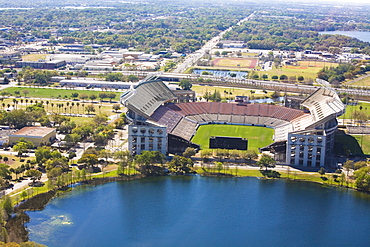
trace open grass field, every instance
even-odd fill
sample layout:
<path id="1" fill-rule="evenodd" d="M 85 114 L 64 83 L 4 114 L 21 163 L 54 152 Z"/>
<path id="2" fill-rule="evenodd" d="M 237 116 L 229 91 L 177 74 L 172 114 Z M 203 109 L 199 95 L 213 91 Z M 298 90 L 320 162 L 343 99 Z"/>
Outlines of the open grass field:
<path id="1" fill-rule="evenodd" d="M 93 94 L 97 95 L 103 91 L 87 90 L 70 90 L 66 89 L 48 88 L 44 88 L 24 87 L 11 87 L 0 91 L 0 95 L 2 91 L 11 94 L 12 96 L 16 96 L 16 91 L 20 92 L 19 96 L 24 96 L 24 90 L 28 91 L 27 97 L 34 98 L 44 98 L 65 99 L 72 99 L 72 93 L 76 93 L 80 94 L 84 93 L 88 95 L 89 96 Z M 123 93 L 121 92 L 108 92 L 110 93 L 114 93 L 118 96 L 113 100 L 118 100 L 120 95 Z"/>
<path id="2" fill-rule="evenodd" d="M 368 115 L 370 116 L 370 103 L 362 102 L 358 102 L 358 104 L 356 105 L 347 105 L 346 108 L 345 114 L 344 114 L 338 118 L 343 119 L 351 119 L 353 111 L 359 111 L 363 112 Z M 361 111 L 360 108 L 360 107 L 362 107 Z"/>
<path id="3" fill-rule="evenodd" d="M 257 59 L 251 58 L 218 58 L 213 61 L 214 66 L 202 66 L 197 68 L 206 69 L 223 69 L 246 71 L 256 68 L 254 71 L 261 79 L 263 74 L 267 74 L 269 81 L 273 75 L 278 75 L 276 76 L 285 75 L 289 77 L 294 76 L 304 76 L 305 80 L 310 79 L 314 80 L 317 78 L 317 74 L 322 68 L 327 67 L 337 67 L 339 64 L 335 63 L 316 61 L 299 61 L 297 66 L 291 65 L 284 66 L 278 69 L 273 66 L 272 70 L 264 71 L 259 71 L 259 66 L 253 65 L 254 61 L 257 63 Z M 243 63 L 240 61 L 245 61 Z M 369 83 L 370 85 L 370 78 Z"/>
<path id="4" fill-rule="evenodd" d="M 361 135 L 357 136 L 349 135 L 346 134 L 342 131 L 338 131 L 335 136 L 334 152 L 338 154 L 345 154 L 349 155 L 350 154 L 357 154 L 361 155 L 365 153 L 365 152 L 361 147 Z M 367 145 L 369 146 L 370 142 L 363 141 L 362 146 L 363 147 Z"/>
<path id="5" fill-rule="evenodd" d="M 248 149 L 258 151 L 258 147 L 259 148 L 269 145 L 273 142 L 272 138 L 274 133 L 273 129 L 261 127 L 251 126 L 227 125 L 214 125 L 204 125 L 199 127 L 195 135 L 191 141 L 200 145 L 202 149 L 209 149 L 209 138 L 212 136 L 218 136 L 237 137 L 248 138 Z"/>
<path id="6" fill-rule="evenodd" d="M 352 137 L 354 137 L 357 141 L 358 143 L 362 148 L 363 153 L 369 155 L 370 153 L 370 135 L 352 135 Z"/>
<path id="7" fill-rule="evenodd" d="M 368 72 L 366 76 L 362 76 L 358 78 L 353 80 L 354 81 L 349 81 L 348 85 L 362 86 L 366 86 L 370 87 L 370 72 L 369 74 Z"/>
<path id="8" fill-rule="evenodd" d="M 28 54 L 23 56 L 22 55 L 22 60 L 25 61 L 37 61 L 43 59 L 47 58 L 46 57 L 46 54 Z"/>
<path id="9" fill-rule="evenodd" d="M 281 67 L 283 68 L 276 69 L 273 65 L 273 69 L 268 71 L 260 71 L 256 73 L 261 77 L 263 74 L 267 74 L 269 79 L 274 75 L 281 76 L 279 75 L 284 75 L 288 76 L 288 78 L 291 76 L 302 76 L 306 79 L 310 79 L 315 80 L 313 79 L 317 78 L 317 74 L 324 66 L 329 67 L 335 67 L 339 64 L 333 63 L 324 62 L 304 61 L 299 61 L 297 66 L 289 65 Z"/>
<path id="10" fill-rule="evenodd" d="M 228 96 L 228 94 L 224 93 L 225 91 L 233 93 L 229 95 L 233 98 L 238 95 L 239 96 L 247 96 L 251 97 L 252 96 L 257 97 L 261 97 L 270 96 L 273 92 L 269 90 L 267 94 L 266 94 L 261 90 L 252 89 L 236 88 L 227 87 L 209 86 L 193 85 L 192 90 L 194 90 L 198 96 L 202 96 L 203 95 L 207 92 L 214 92 L 214 90 L 216 90 L 220 92 L 222 97 L 224 98 Z M 253 96 L 251 92 L 251 91 L 254 91 Z"/>
<path id="11" fill-rule="evenodd" d="M 254 69 L 258 61 L 258 59 L 249 58 L 217 58 L 212 61 L 213 66 L 220 67 L 228 67 L 243 68 L 247 68 Z"/>

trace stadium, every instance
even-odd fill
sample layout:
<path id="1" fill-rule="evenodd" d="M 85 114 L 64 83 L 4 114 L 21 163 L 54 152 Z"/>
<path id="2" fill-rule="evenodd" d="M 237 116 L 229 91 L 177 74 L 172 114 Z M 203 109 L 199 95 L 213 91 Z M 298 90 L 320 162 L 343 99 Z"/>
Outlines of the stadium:
<path id="1" fill-rule="evenodd" d="M 338 126 L 337 117 L 344 113 L 345 107 L 338 96 L 333 90 L 326 88 L 320 88 L 301 103 L 301 110 L 282 106 L 267 104 L 227 103 L 215 102 L 196 102 L 176 103 L 176 95 L 161 80 L 153 79 L 148 79 L 133 87 L 121 96 L 121 103 L 128 108 L 127 116 L 130 122 L 129 131 L 129 150 L 133 155 L 138 154 L 143 150 L 160 151 L 165 154 L 172 153 L 182 153 L 188 146 L 198 148 L 200 147 L 190 141 L 196 133 L 199 125 L 216 124 L 259 126 L 274 129 L 273 143 L 265 147 L 261 147 L 261 151 L 270 151 L 279 163 L 297 166 L 314 167 L 330 166 L 332 162 L 332 155 L 334 143 L 334 134 Z"/>

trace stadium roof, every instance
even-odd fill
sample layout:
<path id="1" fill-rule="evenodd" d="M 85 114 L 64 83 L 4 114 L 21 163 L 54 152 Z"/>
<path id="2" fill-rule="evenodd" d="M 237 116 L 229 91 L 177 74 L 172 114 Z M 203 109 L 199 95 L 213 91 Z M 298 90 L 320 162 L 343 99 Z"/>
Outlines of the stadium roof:
<path id="1" fill-rule="evenodd" d="M 160 80 L 152 80 L 148 81 L 144 81 L 131 89 L 126 93 L 122 95 L 121 99 L 121 103 L 125 105 L 129 109 L 146 118 L 149 118 L 154 112 L 157 108 L 163 104 L 176 98 L 173 92 Z"/>

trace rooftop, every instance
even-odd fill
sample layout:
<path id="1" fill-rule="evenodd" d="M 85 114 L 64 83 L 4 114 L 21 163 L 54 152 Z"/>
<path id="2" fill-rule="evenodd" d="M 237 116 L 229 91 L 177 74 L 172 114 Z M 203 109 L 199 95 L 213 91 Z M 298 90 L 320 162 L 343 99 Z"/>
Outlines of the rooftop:
<path id="1" fill-rule="evenodd" d="M 34 136 L 41 137 L 45 136 L 51 132 L 55 131 L 55 129 L 54 128 L 42 127 L 25 127 L 21 129 L 12 134 L 12 136 L 30 136 L 28 137 Z"/>

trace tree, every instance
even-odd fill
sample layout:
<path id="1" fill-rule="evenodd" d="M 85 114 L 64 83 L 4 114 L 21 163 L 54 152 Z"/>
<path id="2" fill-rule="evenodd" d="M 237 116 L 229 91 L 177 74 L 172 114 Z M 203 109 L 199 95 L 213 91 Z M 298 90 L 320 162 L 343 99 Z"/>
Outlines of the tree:
<path id="1" fill-rule="evenodd" d="M 196 153 L 195 149 L 190 147 L 187 147 L 183 153 L 183 155 L 185 158 L 189 158 L 195 155 Z"/>
<path id="2" fill-rule="evenodd" d="M 247 159 L 248 161 L 248 165 L 252 165 L 251 164 L 252 159 L 256 159 L 258 158 L 258 154 L 253 150 L 248 150 L 242 153 L 242 157 L 243 159 Z"/>
<path id="3" fill-rule="evenodd" d="M 82 93 L 78 96 L 82 101 L 83 99 L 83 103 L 85 99 L 86 100 L 89 96 L 85 93 Z"/>
<path id="4" fill-rule="evenodd" d="M 33 148 L 33 146 L 32 142 L 27 141 L 26 142 L 24 138 L 21 138 L 20 141 L 18 141 L 16 145 L 13 146 L 13 150 L 16 152 L 18 152 L 18 156 L 21 157 L 23 153 L 27 151 L 27 149 L 32 148 Z"/>
<path id="5" fill-rule="evenodd" d="M 102 102 L 106 97 L 107 99 L 107 94 L 103 92 L 102 92 L 98 94 L 98 96 L 101 100 Z"/>
<path id="6" fill-rule="evenodd" d="M 179 84 L 180 87 L 184 90 L 190 90 L 192 87 L 192 85 L 190 81 L 186 79 L 182 79 Z"/>
<path id="7" fill-rule="evenodd" d="M 93 120 L 96 126 L 99 126 L 106 123 L 108 119 L 108 117 L 104 114 L 100 114 L 96 115 L 93 119 Z"/>
<path id="8" fill-rule="evenodd" d="M 112 108 L 116 113 L 121 107 L 121 105 L 119 104 L 113 104 Z"/>
<path id="9" fill-rule="evenodd" d="M 370 168 L 368 165 L 367 167 L 363 167 L 354 172 L 355 181 L 355 185 L 359 190 L 366 191 L 366 192 L 370 191 Z"/>
<path id="10" fill-rule="evenodd" d="M 289 78 L 285 75 L 281 75 L 279 79 L 282 80 L 287 80 Z"/>
<path id="11" fill-rule="evenodd" d="M 9 171 L 9 166 L 5 164 L 0 163 L 0 176 L 1 178 L 5 178 L 11 174 L 10 169 Z"/>
<path id="12" fill-rule="evenodd" d="M 92 105 L 87 105 L 85 109 L 88 113 L 89 115 L 90 113 L 91 112 L 95 112 L 95 110 L 94 105 L 90 104 Z"/>
<path id="13" fill-rule="evenodd" d="M 273 158 L 266 154 L 262 154 L 262 155 L 259 161 L 257 161 L 257 165 L 259 165 L 261 169 L 264 167 L 265 167 L 265 171 L 267 171 L 269 167 L 270 168 L 274 168 L 276 163 L 276 162 Z"/>
<path id="14" fill-rule="evenodd" d="M 167 163 L 170 171 L 176 174 L 186 174 L 193 173 L 192 168 L 194 164 L 192 160 L 189 158 L 184 157 L 176 155 L 175 155 L 171 161 Z"/>
<path id="15" fill-rule="evenodd" d="M 32 169 L 33 170 L 30 170 L 26 171 L 25 175 L 29 177 L 31 177 L 31 179 L 33 182 L 34 185 L 36 180 L 40 180 L 42 176 L 42 173 L 40 171 Z"/>
<path id="16" fill-rule="evenodd" d="M 125 168 L 127 168 L 128 172 L 130 169 L 129 169 L 131 162 L 132 164 L 133 158 L 130 153 L 130 152 L 126 150 L 127 151 L 118 151 L 114 152 L 113 157 L 118 160 L 119 160 L 119 164 L 121 169 L 122 169 L 123 173 L 125 172 Z"/>
<path id="17" fill-rule="evenodd" d="M 359 168 L 366 167 L 367 166 L 367 162 L 365 161 L 359 161 L 355 163 L 354 164 L 353 169 L 356 170 L 361 169 Z"/>
<path id="18" fill-rule="evenodd" d="M 223 168 L 223 163 L 221 162 L 216 162 L 215 165 L 218 171 L 219 174 Z"/>
<path id="19" fill-rule="evenodd" d="M 159 173 L 161 174 L 163 173 L 163 169 L 159 170 L 155 168 L 154 164 L 159 164 L 157 163 L 163 164 L 165 157 L 161 152 L 157 151 L 149 151 L 145 150 L 139 155 L 135 156 L 135 161 L 139 164 L 141 164 L 142 173 L 148 175 L 155 175 Z"/>
<path id="20" fill-rule="evenodd" d="M 23 96 L 26 97 L 29 93 L 30 92 L 26 89 L 21 92 L 25 95 Z"/>
<path id="21" fill-rule="evenodd" d="M 90 101 L 93 101 L 98 97 L 94 94 L 92 94 L 88 97 L 92 100 Z"/>
<path id="22" fill-rule="evenodd" d="M 75 92 L 71 94 L 71 97 L 75 99 L 79 97 L 79 93 Z"/>
<path id="23" fill-rule="evenodd" d="M 110 102 L 114 99 L 115 99 L 117 95 L 114 93 L 109 93 L 105 96 L 107 96 L 108 99 L 109 97 L 109 102 Z"/>
<path id="24" fill-rule="evenodd" d="M 55 167 L 47 171 L 47 176 L 50 180 L 54 180 L 62 174 L 62 169 L 59 167 Z"/>
<path id="25" fill-rule="evenodd" d="M 354 161 L 350 160 L 346 159 L 348 160 L 344 163 L 343 167 L 347 172 L 347 178 L 349 174 L 349 172 L 350 170 L 354 168 Z"/>
<path id="26" fill-rule="evenodd" d="M 321 167 L 318 172 L 321 176 L 324 176 L 326 172 L 326 170 L 322 167 Z"/>
<path id="27" fill-rule="evenodd" d="M 98 160 L 97 155 L 93 154 L 84 153 L 81 158 L 76 162 L 79 163 L 84 163 L 89 167 L 90 167 L 92 170 L 97 163 L 98 165 Z"/>
<path id="28" fill-rule="evenodd" d="M 11 198 L 7 195 L 6 194 L 3 198 L 3 203 L 2 207 L 3 207 L 5 211 L 8 215 L 9 217 L 12 214 L 13 210 L 12 202 Z"/>

